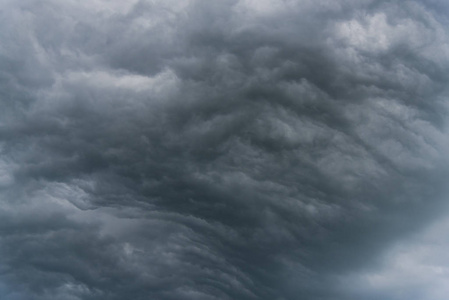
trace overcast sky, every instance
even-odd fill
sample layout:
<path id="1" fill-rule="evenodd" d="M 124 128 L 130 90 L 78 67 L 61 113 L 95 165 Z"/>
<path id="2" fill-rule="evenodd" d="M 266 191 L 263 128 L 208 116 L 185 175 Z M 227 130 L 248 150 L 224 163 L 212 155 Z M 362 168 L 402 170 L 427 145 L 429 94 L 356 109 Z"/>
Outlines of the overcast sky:
<path id="1" fill-rule="evenodd" d="M 0 0 L 0 299 L 5 300 L 356 300 L 446 300 L 449 293 L 449 83 L 449 5 L 443 0 L 400 1 L 342 0 Z"/>

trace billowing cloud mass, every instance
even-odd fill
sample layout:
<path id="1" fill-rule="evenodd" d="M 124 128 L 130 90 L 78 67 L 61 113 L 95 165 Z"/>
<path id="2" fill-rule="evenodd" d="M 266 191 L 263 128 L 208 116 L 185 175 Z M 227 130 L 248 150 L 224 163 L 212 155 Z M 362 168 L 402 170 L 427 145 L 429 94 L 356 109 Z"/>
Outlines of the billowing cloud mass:
<path id="1" fill-rule="evenodd" d="M 0 298 L 7 300 L 120 300 L 124 299 L 191 300 L 319 300 L 444 300 L 449 292 L 448 188 L 449 164 L 449 90 L 449 7 L 445 1 L 303 0 L 89 0 L 5 0 L 0 5 Z"/>

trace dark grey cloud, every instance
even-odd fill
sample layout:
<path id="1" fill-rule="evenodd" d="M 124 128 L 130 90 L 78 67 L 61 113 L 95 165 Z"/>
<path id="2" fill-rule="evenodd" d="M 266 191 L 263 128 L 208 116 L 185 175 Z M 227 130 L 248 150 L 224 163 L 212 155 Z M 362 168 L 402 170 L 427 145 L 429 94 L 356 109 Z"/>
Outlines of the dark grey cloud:
<path id="1" fill-rule="evenodd" d="M 434 245 L 445 229 L 448 165 L 447 111 L 449 42 L 445 3 L 438 1 L 236 1 L 40 1 L 5 1 L 0 6 L 0 104 L 0 187 L 1 191 L 0 224 L 0 294 L 2 299 L 284 299 L 445 299 L 447 241 Z"/>

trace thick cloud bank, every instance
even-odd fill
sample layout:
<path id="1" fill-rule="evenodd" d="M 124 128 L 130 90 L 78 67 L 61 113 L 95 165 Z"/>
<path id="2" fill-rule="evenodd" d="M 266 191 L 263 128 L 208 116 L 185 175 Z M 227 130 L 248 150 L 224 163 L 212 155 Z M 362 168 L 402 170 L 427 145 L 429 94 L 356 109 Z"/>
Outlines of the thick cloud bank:
<path id="1" fill-rule="evenodd" d="M 358 299 L 413 300 L 447 300 L 449 276 L 449 242 L 446 238 L 449 164 L 448 153 L 449 6 L 443 1 L 297 0 L 182 0 L 87 0 L 3 0 L 0 5 L 0 298 L 7 300 L 123 300 L 128 299 L 183 300 L 244 299 L 283 300 L 345 300 Z"/>

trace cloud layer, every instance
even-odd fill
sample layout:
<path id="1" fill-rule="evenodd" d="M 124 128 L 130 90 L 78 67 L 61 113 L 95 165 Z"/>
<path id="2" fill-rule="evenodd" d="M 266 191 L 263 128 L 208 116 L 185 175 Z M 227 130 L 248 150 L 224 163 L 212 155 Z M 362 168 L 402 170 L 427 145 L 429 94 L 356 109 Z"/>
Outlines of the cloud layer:
<path id="1" fill-rule="evenodd" d="M 444 221 L 431 225 L 446 214 L 449 141 L 447 137 L 449 44 L 448 7 L 443 1 L 310 1 L 306 0 L 134 1 L 41 1 L 25 0 L 0 3 L 0 153 L 0 257 L 0 297 L 7 300 L 79 299 L 243 299 L 444 299 L 444 283 L 448 280 L 444 257 L 436 262 L 427 259 L 449 247 L 445 240 L 436 248 L 432 241 L 445 229 Z"/>

